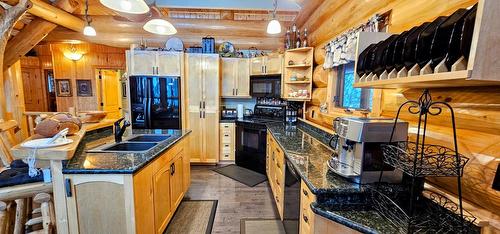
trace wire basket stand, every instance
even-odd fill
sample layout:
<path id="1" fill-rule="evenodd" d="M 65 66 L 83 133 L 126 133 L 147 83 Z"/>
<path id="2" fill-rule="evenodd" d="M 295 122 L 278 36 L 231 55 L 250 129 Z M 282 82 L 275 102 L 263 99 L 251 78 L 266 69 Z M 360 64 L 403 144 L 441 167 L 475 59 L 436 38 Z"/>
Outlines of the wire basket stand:
<path id="1" fill-rule="evenodd" d="M 468 158 L 460 154 L 458 150 L 455 117 L 453 109 L 448 103 L 438 101 L 434 102 L 429 90 L 425 89 L 419 99 L 406 101 L 398 109 L 389 143 L 382 146 L 383 158 L 384 162 L 402 171 L 411 178 L 411 184 L 409 195 L 409 209 L 403 209 L 396 203 L 397 197 L 380 188 L 383 171 L 381 171 L 378 185 L 372 191 L 373 200 L 376 201 L 375 208 L 404 232 L 411 233 L 429 232 L 460 233 L 470 233 L 469 228 L 475 219 L 471 214 L 465 211 L 462 206 L 462 196 L 461 179 L 464 167 L 468 161 Z M 441 115 L 444 109 L 449 109 L 453 134 L 453 148 L 430 144 L 426 144 L 426 137 L 429 117 Z M 416 183 L 425 177 L 457 177 L 457 186 L 458 204 L 437 193 L 431 193 L 429 199 L 420 199 L 422 191 L 417 189 Z M 418 115 L 418 122 L 415 142 L 393 142 L 393 137 L 401 112 L 406 106 L 408 111 L 411 115 Z M 416 209 L 425 207 L 424 211 Z"/>

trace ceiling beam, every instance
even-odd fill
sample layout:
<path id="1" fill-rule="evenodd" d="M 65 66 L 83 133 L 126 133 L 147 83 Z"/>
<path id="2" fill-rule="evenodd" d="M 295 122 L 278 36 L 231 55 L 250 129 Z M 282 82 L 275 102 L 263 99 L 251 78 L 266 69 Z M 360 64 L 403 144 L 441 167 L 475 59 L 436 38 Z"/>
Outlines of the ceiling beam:
<path id="1" fill-rule="evenodd" d="M 78 32 L 82 32 L 85 25 L 85 21 L 61 9 L 41 0 L 30 0 L 34 5 L 27 11 L 30 13 L 52 23 L 59 25 L 64 27 Z"/>
<path id="2" fill-rule="evenodd" d="M 12 65 L 16 62 L 23 56 L 27 53 L 36 45 L 46 37 L 51 31 L 57 27 L 57 25 L 53 23 L 40 18 L 36 18 L 23 28 L 18 34 L 8 41 L 4 56 L 3 70 Z M 55 4 L 55 6 L 60 8 L 65 11 L 69 12 L 73 12 L 78 6 L 77 2 L 73 0 L 58 0 Z"/>

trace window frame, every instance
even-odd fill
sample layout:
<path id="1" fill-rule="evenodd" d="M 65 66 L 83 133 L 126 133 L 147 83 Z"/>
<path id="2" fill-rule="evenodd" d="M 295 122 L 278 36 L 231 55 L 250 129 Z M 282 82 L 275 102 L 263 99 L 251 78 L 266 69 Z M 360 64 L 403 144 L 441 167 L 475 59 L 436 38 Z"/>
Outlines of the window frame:
<path id="1" fill-rule="evenodd" d="M 373 91 L 369 89 L 361 89 L 360 108 L 344 107 L 344 96 L 345 76 L 346 66 L 352 66 L 353 72 L 354 77 L 355 73 L 354 69 L 355 67 L 353 62 L 347 64 L 341 65 L 337 67 L 336 88 L 334 97 L 333 98 L 334 107 L 337 108 L 347 110 L 354 110 L 358 111 L 367 112 L 365 111 L 371 112 L 373 108 Z M 368 106 L 370 99 L 370 94 L 372 94 L 371 100 L 372 102 L 372 106 Z"/>

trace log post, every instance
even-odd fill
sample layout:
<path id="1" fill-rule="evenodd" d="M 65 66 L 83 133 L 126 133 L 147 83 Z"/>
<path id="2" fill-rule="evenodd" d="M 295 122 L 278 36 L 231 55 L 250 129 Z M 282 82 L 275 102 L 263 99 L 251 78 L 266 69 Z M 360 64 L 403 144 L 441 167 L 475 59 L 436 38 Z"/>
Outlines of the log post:
<path id="1" fill-rule="evenodd" d="M 3 68 L 4 57 L 6 46 L 11 34 L 13 28 L 15 24 L 27 10 L 31 7 L 31 3 L 27 0 L 21 0 L 14 6 L 4 10 L 4 13 L 0 17 L 0 67 Z M 0 95 L 0 119 L 6 118 L 6 100 L 4 95 Z M 0 73 L 0 93 L 5 94 L 4 84 L 3 69 Z"/>

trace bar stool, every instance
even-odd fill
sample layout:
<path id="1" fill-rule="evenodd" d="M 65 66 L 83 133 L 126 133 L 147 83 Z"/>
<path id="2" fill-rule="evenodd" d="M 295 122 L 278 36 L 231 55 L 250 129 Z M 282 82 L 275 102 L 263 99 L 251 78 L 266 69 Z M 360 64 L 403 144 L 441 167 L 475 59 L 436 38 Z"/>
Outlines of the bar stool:
<path id="1" fill-rule="evenodd" d="M 15 133 L 18 129 L 17 121 L 12 120 L 6 121 L 0 120 L 0 157 L 3 167 L 0 166 L 0 173 L 8 178 L 2 180 L 2 184 L 7 186 L 0 187 L 0 233 L 9 233 L 20 234 L 24 233 L 27 226 L 29 230 L 38 224 L 42 229 L 29 233 L 52 233 L 54 229 L 54 210 L 52 201 L 49 193 L 52 193 L 52 183 L 45 183 L 38 178 L 34 179 L 27 176 L 27 170 L 17 167 L 24 163 L 19 160 L 14 160 L 10 150 L 11 147 L 17 144 Z M 33 209 L 33 203 L 41 207 Z M 32 218 L 25 222 L 28 217 L 34 217 L 38 217 Z"/>

